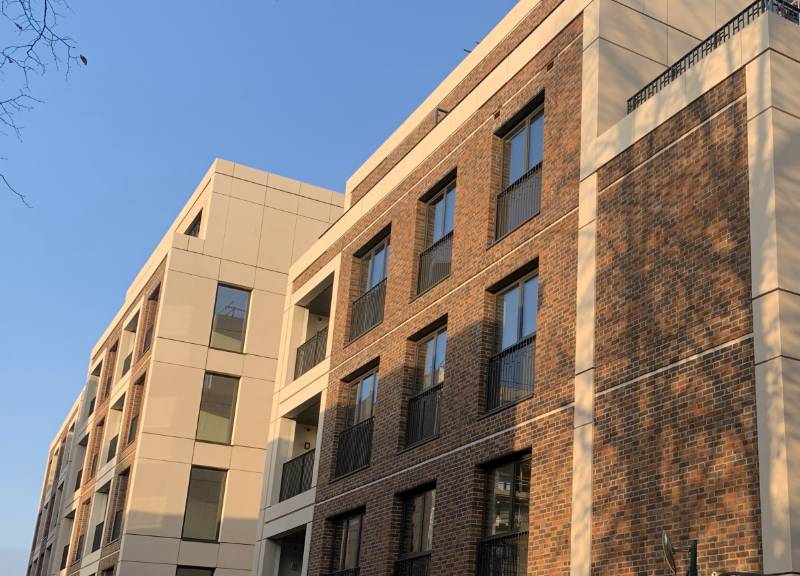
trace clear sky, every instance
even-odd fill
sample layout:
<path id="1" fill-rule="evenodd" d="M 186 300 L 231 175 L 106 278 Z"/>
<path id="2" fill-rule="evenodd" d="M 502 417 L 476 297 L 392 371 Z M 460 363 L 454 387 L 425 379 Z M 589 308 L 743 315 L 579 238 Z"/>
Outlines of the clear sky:
<path id="1" fill-rule="evenodd" d="M 125 289 L 215 157 L 226 158 L 338 190 L 361 163 L 380 144 L 514 4 L 516 0 L 232 0 L 191 0 L 106 2 L 71 0 L 73 12 L 62 24 L 89 58 L 89 66 L 74 72 L 66 82 L 58 71 L 35 83 L 35 94 L 46 101 L 24 118 L 24 143 L 0 136 L 1 167 L 35 207 L 26 209 L 10 195 L 0 191 L 0 364 L 3 398 L 0 408 L 0 510 L 0 573 L 22 576 L 30 544 L 47 448 L 84 380 L 89 351 L 121 304 Z"/>

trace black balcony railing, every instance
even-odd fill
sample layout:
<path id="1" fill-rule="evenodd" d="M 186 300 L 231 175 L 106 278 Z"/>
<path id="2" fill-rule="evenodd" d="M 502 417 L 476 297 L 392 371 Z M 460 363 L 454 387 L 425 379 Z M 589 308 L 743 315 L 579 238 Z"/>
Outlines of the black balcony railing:
<path id="1" fill-rule="evenodd" d="M 335 571 L 327 573 L 325 576 L 359 576 L 360 572 L 360 568 L 356 567 L 357 568 L 353 568 Z"/>
<path id="2" fill-rule="evenodd" d="M 511 184 L 497 197 L 496 230 L 496 240 L 504 237 L 525 222 L 539 213 L 541 202 L 542 164 L 539 163 Z"/>
<path id="3" fill-rule="evenodd" d="M 442 388 L 442 383 L 423 391 L 408 401 L 408 408 L 406 438 L 406 446 L 409 447 L 433 438 L 438 434 L 439 408 L 439 401 Z"/>
<path id="4" fill-rule="evenodd" d="M 107 455 L 106 462 L 110 462 L 116 455 L 118 446 L 119 439 L 119 435 L 112 437 L 110 442 Z"/>
<path id="5" fill-rule="evenodd" d="M 344 431 L 339 435 L 335 473 L 338 478 L 366 467 L 370 464 L 373 427 L 373 419 L 369 418 Z"/>
<path id="6" fill-rule="evenodd" d="M 430 573 L 430 563 L 431 557 L 429 553 L 423 555 L 419 555 L 412 558 L 403 559 L 396 561 L 394 575 L 397 576 L 428 576 Z"/>
<path id="7" fill-rule="evenodd" d="M 800 24 L 800 6 L 797 0 L 757 0 L 738 14 L 705 40 L 668 68 L 660 75 L 627 100 L 627 112 L 631 113 L 642 104 L 681 76 L 707 56 L 724 44 L 733 36 L 740 32 L 767 12 L 775 13 L 796 24 Z"/>
<path id="8" fill-rule="evenodd" d="M 297 348 L 294 375 L 295 379 L 305 373 L 325 359 L 328 335 L 328 327 L 325 327 L 303 343 Z"/>
<path id="9" fill-rule="evenodd" d="M 310 489 L 312 479 L 315 455 L 315 450 L 312 450 L 283 463 L 279 500 L 282 501 L 302 493 Z"/>
<path id="10" fill-rule="evenodd" d="M 477 576 L 525 576 L 527 572 L 527 557 L 528 535 L 527 531 L 490 538 L 479 543 L 478 550 L 478 565 Z"/>
<path id="11" fill-rule="evenodd" d="M 386 288 L 386 279 L 384 279 L 353 302 L 351 318 L 350 341 L 354 340 L 382 322 L 384 313 L 384 308 Z"/>
<path id="12" fill-rule="evenodd" d="M 97 551 L 100 547 L 102 543 L 102 539 L 104 528 L 104 521 L 96 525 L 93 537 L 91 550 L 93 552 Z"/>
<path id="13" fill-rule="evenodd" d="M 420 294 L 426 291 L 449 276 L 451 272 L 453 231 L 451 231 L 435 242 L 427 248 L 420 254 L 417 292 Z"/>
<path id="14" fill-rule="evenodd" d="M 522 399 L 531 395 L 533 391 L 535 356 L 535 335 L 532 335 L 505 349 L 491 358 L 488 367 L 487 404 L 487 410 L 490 411 Z"/>

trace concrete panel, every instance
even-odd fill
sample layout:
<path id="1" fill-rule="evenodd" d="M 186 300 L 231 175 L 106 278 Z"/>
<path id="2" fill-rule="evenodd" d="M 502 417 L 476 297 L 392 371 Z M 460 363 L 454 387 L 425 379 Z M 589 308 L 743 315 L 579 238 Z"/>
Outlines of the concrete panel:
<path id="1" fill-rule="evenodd" d="M 200 369 L 171 364 L 154 363 L 149 379 L 146 402 L 143 416 L 142 431 L 156 434 L 177 436 L 191 439 L 195 438 L 204 371 Z"/>
<path id="2" fill-rule="evenodd" d="M 161 309 L 158 327 L 158 336 L 171 339 L 207 346 L 209 341 L 214 303 L 217 283 L 213 280 L 171 271 L 166 276 L 162 297 Z"/>
<path id="3" fill-rule="evenodd" d="M 206 367 L 207 371 L 220 373 L 234 376 L 238 376 L 242 375 L 245 355 L 216 349 L 209 349 L 208 352 Z"/>
<path id="4" fill-rule="evenodd" d="M 258 260 L 259 267 L 284 273 L 288 272 L 291 263 L 292 249 L 297 216 L 271 208 L 265 206 Z"/>
<path id="5" fill-rule="evenodd" d="M 778 292 L 780 300 L 780 337 L 781 355 L 794 358 L 800 358 L 800 296 L 782 290 Z"/>
<path id="6" fill-rule="evenodd" d="M 772 291 L 753 300 L 754 353 L 755 362 L 762 362 L 779 356 L 781 352 L 780 315 L 780 296 L 778 291 Z"/>
<path id="7" fill-rule="evenodd" d="M 227 196 L 230 196 L 232 187 L 233 179 L 230 175 L 215 173 L 212 179 L 211 188 L 215 193 Z"/>
<path id="8" fill-rule="evenodd" d="M 251 576 L 251 568 L 247 570 L 243 570 L 226 568 L 217 568 L 215 571 L 214 576 Z"/>
<path id="9" fill-rule="evenodd" d="M 595 388 L 594 387 L 594 370 L 589 370 L 575 376 L 575 407 L 574 426 L 579 427 L 593 422 L 593 404 Z"/>
<path id="10" fill-rule="evenodd" d="M 256 265 L 258 258 L 258 250 L 261 232 L 263 213 L 263 207 L 258 205 L 235 198 L 231 198 L 228 210 L 228 217 L 222 253 L 222 258 L 247 264 Z"/>
<path id="11" fill-rule="evenodd" d="M 242 570 L 248 570 L 252 568 L 255 546 L 251 545 L 221 543 L 218 564 L 219 567 Z"/>
<path id="12" fill-rule="evenodd" d="M 251 294 L 251 310 L 247 330 L 245 346 L 246 352 L 266 357 L 277 358 L 280 342 L 280 324 L 283 310 L 284 296 L 258 290 L 254 290 Z"/>
<path id="13" fill-rule="evenodd" d="M 322 234 L 329 226 L 328 222 L 323 222 L 316 220 L 298 216 L 296 224 L 294 241 L 292 252 L 292 260 L 294 261 L 308 249 Z"/>
<path id="14" fill-rule="evenodd" d="M 766 111 L 748 122 L 748 146 L 750 222 L 752 282 L 752 297 L 756 297 L 778 288 L 777 227 L 776 222 L 775 177 L 773 165 L 773 132 L 772 111 Z"/>
<path id="15" fill-rule="evenodd" d="M 235 470 L 230 470 L 228 474 L 220 533 L 220 541 L 229 543 L 254 544 L 259 513 L 259 502 L 261 494 L 262 475 L 258 473 Z"/>
<path id="16" fill-rule="evenodd" d="M 668 16 L 668 0 L 616 0 L 620 3 L 645 14 L 662 22 L 667 22 Z"/>
<path id="17" fill-rule="evenodd" d="M 266 450 L 239 446 L 233 446 L 230 461 L 230 468 L 260 473 L 264 472 L 266 460 Z M 261 424 L 266 426 L 266 422 Z"/>
<path id="18" fill-rule="evenodd" d="M 671 65 L 690 51 L 699 44 L 699 40 L 693 37 L 673 28 L 668 28 L 667 33 L 667 41 L 668 45 L 667 58 L 667 63 Z"/>
<path id="19" fill-rule="evenodd" d="M 222 260 L 219 273 L 219 280 L 224 283 L 235 285 L 248 288 L 253 288 L 255 283 L 256 273 L 256 267 L 251 265 L 244 264 L 227 260 Z"/>
<path id="20" fill-rule="evenodd" d="M 244 366 L 242 371 L 242 375 L 256 378 L 264 380 L 274 381 L 276 379 L 277 359 L 258 356 L 251 354 L 247 354 L 244 358 Z"/>
<path id="21" fill-rule="evenodd" d="M 285 295 L 287 290 L 288 278 L 287 274 L 271 270 L 267 270 L 262 268 L 256 268 L 254 288 L 278 294 Z"/>
<path id="22" fill-rule="evenodd" d="M 154 349 L 154 357 L 156 362 L 176 364 L 198 368 L 205 368 L 208 348 L 204 345 L 194 344 L 163 338 L 159 338 Z"/>
<path id="23" fill-rule="evenodd" d="M 234 178 L 233 181 L 230 194 L 232 197 L 262 205 L 265 203 L 266 195 L 266 184 L 259 184 L 245 180 Z"/>
<path id="24" fill-rule="evenodd" d="M 705 38 L 712 34 L 717 28 L 716 23 L 716 9 L 715 2 L 691 0 L 669 0 L 668 9 L 668 24 L 672 27 L 676 28 L 699 39 Z"/>
<path id="25" fill-rule="evenodd" d="M 138 439 L 138 446 L 137 457 L 155 460 L 163 460 L 182 463 L 191 463 L 194 449 L 194 440 L 187 438 L 181 438 L 170 436 L 159 435 L 143 432 Z"/>
<path id="26" fill-rule="evenodd" d="M 718 29 L 725 25 L 729 21 L 751 4 L 752 4 L 752 0 L 716 0 L 715 26 Z"/>
<path id="27" fill-rule="evenodd" d="M 580 373 L 594 366 L 594 347 L 595 301 L 596 279 L 596 220 L 581 228 L 578 233 L 577 302 L 576 342 L 575 372 Z"/>
<path id="28" fill-rule="evenodd" d="M 310 184 L 301 181 L 298 194 L 306 198 L 327 204 L 333 203 L 337 197 L 341 199 L 342 195 L 336 192 Z"/>
<path id="29" fill-rule="evenodd" d="M 800 294 L 800 162 L 798 162 L 798 151 L 800 147 L 800 119 L 775 109 L 773 117 L 774 168 L 776 216 L 777 250 L 780 288 Z M 786 60 L 776 56 L 772 60 L 774 98 L 773 102 L 776 106 L 790 100 L 795 102 L 790 106 L 800 108 L 797 97 L 800 92 L 800 67 L 794 65 L 790 67 L 778 63 Z M 778 75 L 778 70 L 782 70 L 781 74 L 795 73 L 793 81 Z M 795 90 L 793 97 L 789 94 L 789 90 Z M 800 357 L 797 353 L 789 355 Z"/>
<path id="30" fill-rule="evenodd" d="M 298 210 L 299 198 L 296 194 L 287 192 L 273 188 L 267 188 L 266 206 L 282 211 L 296 214 Z"/>
<path id="31" fill-rule="evenodd" d="M 118 564 L 117 571 L 117 576 L 175 576 L 175 564 L 160 564 L 144 562 L 129 562 L 124 560 Z"/>
<path id="32" fill-rule="evenodd" d="M 800 428 L 798 424 L 800 420 L 800 361 L 793 360 L 784 358 L 782 362 L 783 391 L 784 411 L 785 421 L 791 423 L 786 429 L 787 467 L 789 485 L 788 490 L 791 507 L 790 520 L 792 544 L 791 548 L 792 564 L 794 571 L 800 566 Z"/>
<path id="33" fill-rule="evenodd" d="M 229 196 L 214 193 L 210 196 L 208 207 L 206 211 L 207 215 L 206 223 L 205 236 L 204 253 L 212 256 L 221 257 L 223 252 L 230 200 Z"/>
<path id="34" fill-rule="evenodd" d="M 665 65 L 667 64 L 667 25 L 613 0 L 600 0 L 600 37 L 605 39 L 640 55 Z"/>
<path id="35" fill-rule="evenodd" d="M 591 551 L 592 538 L 591 534 L 592 518 L 592 470 L 593 448 L 593 425 L 585 425 L 575 429 L 573 442 L 572 499 L 572 507 L 570 561 L 570 576 L 591 576 L 592 572 Z"/>
<path id="36" fill-rule="evenodd" d="M 220 262 L 218 258 L 197 253 L 174 249 L 170 253 L 168 268 L 176 271 L 212 279 L 216 280 L 219 276 Z"/>
<path id="37" fill-rule="evenodd" d="M 193 465 L 221 469 L 226 469 L 230 467 L 232 447 L 223 445 L 207 443 L 197 441 L 194 446 L 194 453 L 192 461 Z"/>
<path id="38" fill-rule="evenodd" d="M 580 229 L 597 218 L 597 174 L 595 173 L 580 183 L 579 190 L 579 218 L 578 225 Z"/>
<path id="39" fill-rule="evenodd" d="M 295 194 L 300 192 L 301 183 L 299 181 L 276 174 L 272 173 L 269 173 L 268 181 L 267 185 L 272 188 Z"/>
<path id="40" fill-rule="evenodd" d="M 165 564 L 176 563 L 178 559 L 180 540 L 173 538 L 167 538 L 129 534 L 125 536 L 123 558 L 125 561 L 162 563 Z"/>
<path id="41" fill-rule="evenodd" d="M 233 169 L 233 178 L 245 180 L 265 186 L 268 184 L 269 173 L 264 171 L 241 164 L 235 163 Z"/>
<path id="42" fill-rule="evenodd" d="M 132 479 L 128 508 L 128 514 L 125 528 L 126 532 L 141 535 L 159 536 L 177 538 L 181 538 L 184 511 L 190 471 L 190 464 L 139 459 L 136 464 Z"/>
<path id="43" fill-rule="evenodd" d="M 298 215 L 326 222 L 329 220 L 330 212 L 330 204 L 321 202 L 300 196 L 298 206 Z"/>
<path id="44" fill-rule="evenodd" d="M 179 560 L 179 564 L 186 566 L 209 567 L 216 567 L 218 560 L 220 545 L 216 543 L 185 541 L 180 542 Z"/>
<path id="45" fill-rule="evenodd" d="M 272 395 L 272 382 L 253 378 L 243 377 L 240 381 L 239 394 L 237 405 L 237 416 L 234 421 L 233 438 L 233 444 L 239 446 L 246 446 L 258 448 L 266 448 L 267 442 L 267 424 L 269 420 Z"/>

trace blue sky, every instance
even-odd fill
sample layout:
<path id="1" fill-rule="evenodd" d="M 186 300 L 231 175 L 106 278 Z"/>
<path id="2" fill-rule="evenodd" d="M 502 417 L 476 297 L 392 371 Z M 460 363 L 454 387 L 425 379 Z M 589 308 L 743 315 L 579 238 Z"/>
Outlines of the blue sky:
<path id="1" fill-rule="evenodd" d="M 215 156 L 223 157 L 342 191 L 346 179 L 399 124 L 494 25 L 517 0 L 407 0 L 403 2 L 355 0 L 189 0 L 118 2 L 71 0 L 73 12 L 62 24 L 89 58 L 89 66 L 73 73 L 67 81 L 57 71 L 35 82 L 35 94 L 46 101 L 24 117 L 23 143 L 0 137 L 1 168 L 28 197 L 34 209 L 26 209 L 10 195 L 0 191 L 0 300 L 4 303 L 0 325 L 0 361 L 4 402 L 0 403 L 0 461 L 7 463 L 0 478 L 4 522 L 0 523 L 0 564 L 8 575 L 22 574 L 30 543 L 47 446 L 83 382 L 89 351 L 122 301 L 123 292 Z"/>

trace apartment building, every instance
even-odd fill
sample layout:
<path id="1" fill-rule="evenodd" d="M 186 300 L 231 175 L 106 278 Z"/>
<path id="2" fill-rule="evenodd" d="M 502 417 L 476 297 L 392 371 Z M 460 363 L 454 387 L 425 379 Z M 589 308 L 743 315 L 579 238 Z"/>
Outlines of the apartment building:
<path id="1" fill-rule="evenodd" d="M 251 573 L 265 463 L 269 452 L 266 423 L 270 415 L 288 268 L 342 212 L 343 195 L 225 160 L 216 160 L 128 289 L 122 305 L 90 353 L 87 382 L 51 446 L 28 572 L 29 576 L 245 576 Z"/>
<path id="2" fill-rule="evenodd" d="M 797 2 L 772 0 L 522 0 L 347 181 L 344 214 L 290 267 L 275 382 L 255 570 L 259 576 L 346 576 L 666 574 L 660 541 L 664 530 L 677 542 L 697 540 L 700 572 L 800 570 L 800 256 L 797 250 L 800 209 L 800 99 L 800 20 Z M 679 570 L 686 570 L 688 558 L 678 554 Z"/>

